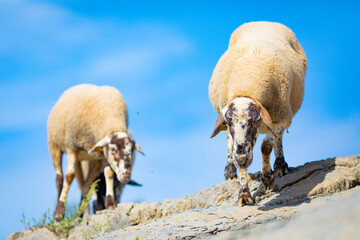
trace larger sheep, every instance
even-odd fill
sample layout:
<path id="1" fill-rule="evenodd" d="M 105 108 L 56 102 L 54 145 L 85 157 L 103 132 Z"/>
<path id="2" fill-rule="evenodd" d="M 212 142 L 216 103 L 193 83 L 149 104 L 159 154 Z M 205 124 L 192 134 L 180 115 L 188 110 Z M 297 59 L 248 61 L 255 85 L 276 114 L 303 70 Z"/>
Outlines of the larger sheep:
<path id="1" fill-rule="evenodd" d="M 88 161 L 93 160 L 93 165 L 90 172 L 81 187 L 82 194 L 85 195 L 88 191 L 92 182 L 99 173 L 105 160 L 109 164 L 104 168 L 105 177 L 111 180 L 115 173 L 120 182 L 125 183 L 130 181 L 132 161 L 135 149 L 142 153 L 141 149 L 134 141 L 128 131 L 128 116 L 126 104 L 120 92 L 114 88 L 109 86 L 98 86 L 87 84 L 81 84 L 73 87 L 65 91 L 59 99 L 51 111 L 48 118 L 48 137 L 49 151 L 53 161 L 55 170 L 57 175 L 56 180 L 56 184 L 58 192 L 58 201 L 54 216 L 58 219 L 64 217 L 65 205 L 69 188 L 75 176 L 76 169 L 79 169 L 79 161 Z M 63 187 L 62 157 L 63 153 L 67 154 L 68 165 L 66 172 L 65 183 Z M 113 207 L 115 203 L 113 193 L 111 196 L 112 185 L 107 192 L 108 206 Z"/>
<path id="2" fill-rule="evenodd" d="M 248 179 L 247 170 L 253 159 L 253 148 L 259 133 L 266 133 L 261 148 L 263 160 L 261 174 L 263 184 L 265 189 L 272 189 L 274 178 L 269 162 L 271 150 L 274 146 L 276 159 L 274 165 L 274 170 L 278 177 L 288 173 L 288 166 L 284 159 L 282 143 L 282 136 L 285 129 L 289 128 L 292 119 L 298 111 L 302 103 L 304 94 L 304 81 L 307 64 L 305 53 L 291 30 L 280 23 L 264 22 L 251 22 L 240 26 L 232 33 L 228 49 L 220 59 L 215 68 L 209 86 L 209 96 L 215 111 L 219 114 L 212 137 L 216 136 L 219 131 L 227 129 L 228 151 L 228 158 L 225 170 L 225 178 L 229 180 L 237 177 L 235 168 L 239 168 L 240 178 L 239 205 L 253 204 L 247 183 Z"/>

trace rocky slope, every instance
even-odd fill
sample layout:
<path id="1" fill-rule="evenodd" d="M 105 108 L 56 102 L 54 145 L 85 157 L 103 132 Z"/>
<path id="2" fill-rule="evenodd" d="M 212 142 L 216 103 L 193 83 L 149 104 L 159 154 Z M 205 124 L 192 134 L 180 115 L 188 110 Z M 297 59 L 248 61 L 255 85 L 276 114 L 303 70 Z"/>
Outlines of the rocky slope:
<path id="1" fill-rule="evenodd" d="M 127 203 L 119 204 L 115 210 L 110 211 L 106 210 L 88 217 L 71 231 L 68 239 L 162 239 L 249 239 L 279 239 L 290 235 L 299 239 L 310 238 L 324 238 L 350 239 L 360 235 L 360 185 L 360 154 L 347 157 L 332 158 L 327 160 L 311 162 L 296 168 L 291 168 L 288 175 L 275 179 L 274 190 L 266 192 L 263 188 L 258 174 L 251 176 L 254 180 L 249 183 L 252 194 L 255 198 L 256 205 L 241 207 L 237 206 L 238 183 L 234 181 L 221 182 L 217 185 L 194 194 L 174 200 L 166 200 L 162 203 L 143 203 L 137 204 Z M 28 230 L 11 234 L 7 239 L 61 239 L 45 228 L 34 230 Z"/>

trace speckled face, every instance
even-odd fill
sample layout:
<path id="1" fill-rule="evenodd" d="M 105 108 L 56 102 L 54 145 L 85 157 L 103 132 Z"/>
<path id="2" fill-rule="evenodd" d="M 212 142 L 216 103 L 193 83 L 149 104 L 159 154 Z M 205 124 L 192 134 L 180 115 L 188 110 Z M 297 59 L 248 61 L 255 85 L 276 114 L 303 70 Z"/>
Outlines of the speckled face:
<path id="1" fill-rule="evenodd" d="M 110 165 L 115 172 L 119 181 L 123 183 L 127 183 L 130 181 L 131 173 L 132 159 L 132 155 L 134 152 L 135 147 L 135 143 L 127 134 L 123 133 L 114 133 L 111 137 L 110 143 L 108 145 L 108 156 L 107 158 Z"/>
<path id="2" fill-rule="evenodd" d="M 255 102 L 248 98 L 238 98 L 231 101 L 228 107 L 223 109 L 222 113 L 223 113 L 227 127 L 233 140 L 233 158 L 236 162 L 241 168 L 247 168 L 251 164 L 253 156 L 253 148 L 256 142 L 258 134 L 258 131 L 261 121 L 260 113 Z"/>

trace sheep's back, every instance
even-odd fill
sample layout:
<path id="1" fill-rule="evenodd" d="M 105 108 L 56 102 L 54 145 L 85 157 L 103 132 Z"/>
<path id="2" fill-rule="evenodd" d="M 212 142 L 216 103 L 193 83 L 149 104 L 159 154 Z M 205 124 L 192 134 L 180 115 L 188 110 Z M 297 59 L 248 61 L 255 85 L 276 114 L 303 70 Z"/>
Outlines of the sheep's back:
<path id="1" fill-rule="evenodd" d="M 264 22 L 257 22 L 242 25 L 233 33 L 230 41 L 229 48 L 220 59 L 213 73 L 209 88 L 209 96 L 215 110 L 218 112 L 226 105 L 229 99 L 239 96 L 249 96 L 254 98 L 262 103 L 276 121 L 280 121 L 285 118 L 290 121 L 293 116 L 300 108 L 303 96 L 303 90 L 306 67 L 306 58 L 302 49 L 291 30 L 281 24 Z"/>
<path id="2" fill-rule="evenodd" d="M 114 131 L 126 131 L 128 124 L 127 108 L 124 100 L 120 92 L 113 87 L 105 86 L 100 87 L 88 84 L 82 84 L 71 88 L 65 91 L 53 108 L 48 119 L 48 131 L 54 142 L 60 146 L 64 152 L 65 148 L 82 149 L 89 150 L 97 141 Z"/>

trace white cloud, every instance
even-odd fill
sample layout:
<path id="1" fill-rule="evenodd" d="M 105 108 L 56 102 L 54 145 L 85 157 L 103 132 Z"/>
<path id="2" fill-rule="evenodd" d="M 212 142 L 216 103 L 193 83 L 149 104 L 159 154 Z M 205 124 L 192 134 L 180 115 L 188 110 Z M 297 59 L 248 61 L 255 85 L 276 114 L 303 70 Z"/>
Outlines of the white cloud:
<path id="1" fill-rule="evenodd" d="M 137 50 L 122 51 L 106 56 L 102 56 L 102 58 L 97 59 L 90 65 L 89 70 L 90 74 L 97 78 L 105 77 L 109 77 L 126 76 L 135 74 L 140 70 L 140 72 L 146 72 L 150 70 L 150 68 L 157 64 L 158 59 L 156 59 L 155 53 L 149 49 L 141 49 Z"/>
<path id="2" fill-rule="evenodd" d="M 45 121 L 47 114 L 50 109 L 49 105 L 54 102 L 66 88 L 83 82 L 115 85 L 120 83 L 124 85 L 134 83 L 138 88 L 142 87 L 141 82 L 147 80 L 164 69 L 170 61 L 189 55 L 192 50 L 192 43 L 187 37 L 166 25 L 161 23 L 135 22 L 122 22 L 118 20 L 101 19 L 96 20 L 85 17 L 58 6 L 47 3 L 38 3 L 31 1 L 1 1 L 0 6 L 0 50 L 6 61 L 0 62 L 0 68 L 9 69 L 6 64 L 10 64 L 16 67 L 16 72 L 5 71 L 0 80 L 0 102 L 6 102 L 3 108 L 0 108 L 0 115 L 5 117 L 0 120 L 0 128 L 28 126 Z"/>
<path id="3" fill-rule="evenodd" d="M 20 58 L 23 62 L 30 61 L 25 57 L 31 57 L 31 61 L 37 61 L 55 60 L 54 47 L 59 48 L 63 51 L 68 47 L 73 47 L 83 43 L 91 36 L 96 34 L 95 22 L 78 15 L 73 14 L 65 9 L 60 7 L 45 3 L 39 3 L 32 1 L 4 1 L 0 3 L 0 19 L 1 33 L 2 37 L 0 41 L 1 45 L 0 51 L 9 55 L 7 56 Z"/>
<path id="4" fill-rule="evenodd" d="M 187 55 L 191 49 L 191 43 L 188 39 L 166 24 L 153 22 L 127 22 L 115 19 L 92 19 L 68 10 L 59 6 L 44 2 L 24 1 L 1 1 L 0 6 L 0 31 L 1 35 L 0 44 L 0 52 L 12 59 L 25 65 L 30 64 L 48 65 L 50 63 L 56 63 L 66 65 L 67 60 L 75 63 L 69 70 L 89 64 L 94 63 L 96 69 L 97 73 L 108 75 L 124 71 L 116 70 L 116 66 L 121 69 L 121 65 L 111 62 L 115 61 L 125 66 L 127 72 L 139 72 L 144 65 L 157 62 L 158 55 L 167 57 Z M 135 61 L 139 63 L 139 67 L 136 67 Z"/>
<path id="5" fill-rule="evenodd" d="M 107 78 L 116 78 L 127 77 L 142 76 L 156 72 L 160 69 L 162 65 L 166 65 L 166 60 L 174 56 L 181 56 L 186 55 L 189 51 L 189 45 L 187 41 L 177 42 L 170 44 L 166 44 L 166 41 L 173 41 L 170 39 L 165 39 L 150 45 L 145 41 L 137 46 L 126 49 L 120 49 L 114 52 L 100 56 L 88 65 L 84 71 L 90 71 L 86 74 L 98 79 Z M 159 33 L 154 33 L 152 34 L 156 35 Z"/>

